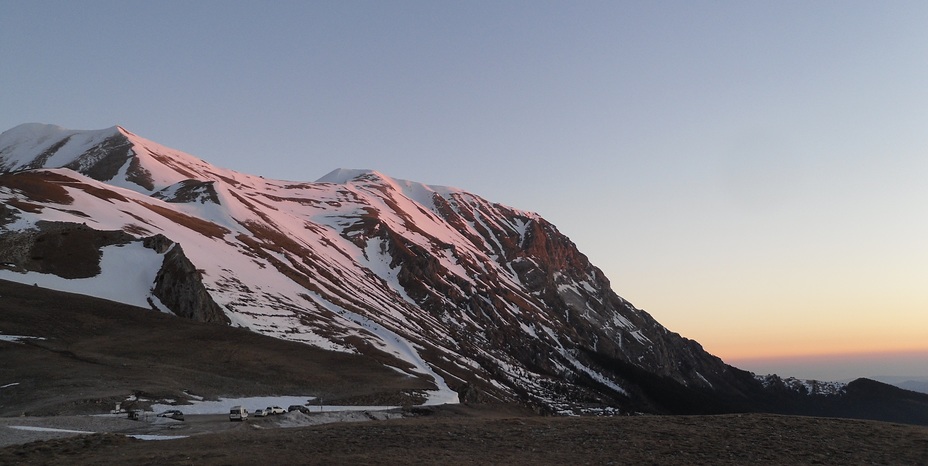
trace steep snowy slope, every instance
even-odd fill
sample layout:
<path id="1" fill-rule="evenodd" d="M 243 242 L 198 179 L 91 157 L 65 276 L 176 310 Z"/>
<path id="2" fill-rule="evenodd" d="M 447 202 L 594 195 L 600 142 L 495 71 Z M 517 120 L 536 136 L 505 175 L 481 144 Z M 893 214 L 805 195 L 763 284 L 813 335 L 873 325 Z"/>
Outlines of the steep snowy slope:
<path id="1" fill-rule="evenodd" d="M 0 248 L 0 278 L 116 299 L 188 317 L 247 327 L 261 333 L 339 351 L 364 353 L 408 374 L 433 380 L 437 390 L 427 394 L 432 402 L 456 401 L 459 395 L 524 400 L 557 411 L 595 404 L 633 409 L 662 409 L 641 385 L 645 373 L 688 387 L 739 395 L 745 382 L 743 375 L 616 296 L 603 274 L 555 227 L 536 214 L 498 205 L 462 190 L 397 180 L 371 170 L 335 170 L 314 183 L 270 180 L 216 168 L 192 156 L 153 143 L 118 127 L 97 131 L 77 131 L 29 123 L 0 134 Z"/>

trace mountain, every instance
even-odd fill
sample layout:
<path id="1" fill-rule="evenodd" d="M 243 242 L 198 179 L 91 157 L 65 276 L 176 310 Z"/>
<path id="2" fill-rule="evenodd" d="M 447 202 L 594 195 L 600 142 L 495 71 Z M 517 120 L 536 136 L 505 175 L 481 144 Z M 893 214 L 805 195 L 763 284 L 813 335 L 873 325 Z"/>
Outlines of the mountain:
<path id="1" fill-rule="evenodd" d="M 256 333 L 339 352 L 362 355 L 433 386 L 420 394 L 427 403 L 491 400 L 525 403 L 545 412 L 615 412 L 698 413 L 781 408 L 786 401 L 750 373 L 731 367 L 694 342 L 666 329 L 647 313 L 615 294 L 607 278 L 555 226 L 537 214 L 493 203 L 460 189 L 394 179 L 376 171 L 338 169 L 314 182 L 272 180 L 223 169 L 140 137 L 118 126 L 99 131 L 75 131 L 49 125 L 25 124 L 0 134 L 0 279 L 99 297 L 203 322 L 246 328 Z"/>
<path id="2" fill-rule="evenodd" d="M 867 378 L 895 386 L 907 390 L 928 394 L 928 377 L 918 376 L 872 376 Z"/>

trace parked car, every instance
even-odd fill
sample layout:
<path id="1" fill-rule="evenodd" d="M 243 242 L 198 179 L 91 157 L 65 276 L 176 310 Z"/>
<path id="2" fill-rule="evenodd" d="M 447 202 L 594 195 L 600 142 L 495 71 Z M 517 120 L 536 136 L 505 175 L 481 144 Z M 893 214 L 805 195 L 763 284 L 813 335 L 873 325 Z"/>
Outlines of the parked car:
<path id="1" fill-rule="evenodd" d="M 267 407 L 266 410 L 269 414 L 283 414 L 287 412 L 281 407 L 277 406 L 273 406 L 271 407 Z"/>
<path id="2" fill-rule="evenodd" d="M 268 410 L 264 409 L 259 408 L 259 409 L 254 410 L 252 414 L 256 417 L 266 417 L 268 414 Z"/>
<path id="3" fill-rule="evenodd" d="M 247 420 L 248 414 L 248 410 L 241 406 L 235 406 L 230 409 L 230 421 L 243 421 Z"/>
<path id="4" fill-rule="evenodd" d="M 164 417 L 182 421 L 184 421 L 184 413 L 179 410 L 169 410 L 156 415 L 159 417 Z"/>
<path id="5" fill-rule="evenodd" d="M 304 405 L 292 405 L 288 407 L 288 412 L 297 411 L 297 410 L 303 413 L 307 414 L 310 412 L 308 407 Z"/>

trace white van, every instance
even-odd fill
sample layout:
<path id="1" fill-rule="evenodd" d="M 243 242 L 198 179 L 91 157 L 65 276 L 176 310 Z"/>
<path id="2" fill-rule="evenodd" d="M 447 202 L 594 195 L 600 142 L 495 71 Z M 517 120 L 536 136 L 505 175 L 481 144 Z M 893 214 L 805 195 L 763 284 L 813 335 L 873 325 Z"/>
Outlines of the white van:
<path id="1" fill-rule="evenodd" d="M 230 421 L 243 421 L 247 420 L 248 414 L 248 410 L 241 406 L 235 406 L 230 409 Z"/>

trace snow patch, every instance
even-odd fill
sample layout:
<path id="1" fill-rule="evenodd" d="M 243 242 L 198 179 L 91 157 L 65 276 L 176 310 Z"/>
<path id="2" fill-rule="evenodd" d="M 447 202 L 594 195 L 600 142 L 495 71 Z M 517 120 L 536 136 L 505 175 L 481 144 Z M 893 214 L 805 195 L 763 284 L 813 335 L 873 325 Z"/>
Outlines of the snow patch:
<path id="1" fill-rule="evenodd" d="M 69 433 L 82 434 L 93 434 L 96 433 L 92 431 L 72 430 L 68 429 L 50 428 L 34 426 L 11 425 L 7 427 L 14 429 L 26 431 L 45 432 Z"/>
<path id="2" fill-rule="evenodd" d="M 141 440 L 149 441 L 168 440 L 172 440 L 190 437 L 186 435 L 167 435 L 145 434 L 130 434 L 126 436 L 129 437 Z"/>
<path id="3" fill-rule="evenodd" d="M 458 393 L 447 386 L 443 378 L 435 372 L 421 357 L 413 345 L 406 339 L 366 317 L 342 309 L 329 302 L 317 294 L 316 299 L 332 311 L 374 333 L 386 347 L 384 350 L 415 366 L 414 371 L 432 377 L 437 387 L 435 391 L 426 391 L 428 398 L 425 405 L 452 404 L 459 403 Z"/>
<path id="4" fill-rule="evenodd" d="M 45 337 L 26 336 L 16 335 L 8 335 L 0 334 L 0 341 L 4 341 L 16 343 L 22 343 L 23 340 L 30 339 L 45 340 Z"/>
<path id="5" fill-rule="evenodd" d="M 78 279 L 65 279 L 55 275 L 36 272 L 19 273 L 9 270 L 0 270 L 0 278 L 24 284 L 34 284 L 41 287 L 62 291 L 93 296 L 145 308 L 151 308 L 148 302 L 156 275 L 162 265 L 163 257 L 153 250 L 146 248 L 139 241 L 123 245 L 112 245 L 101 248 L 102 256 L 100 263 L 101 273 L 94 277 Z"/>

